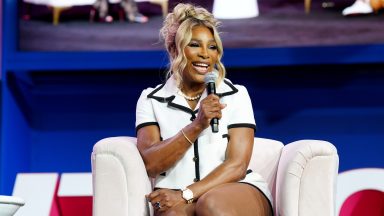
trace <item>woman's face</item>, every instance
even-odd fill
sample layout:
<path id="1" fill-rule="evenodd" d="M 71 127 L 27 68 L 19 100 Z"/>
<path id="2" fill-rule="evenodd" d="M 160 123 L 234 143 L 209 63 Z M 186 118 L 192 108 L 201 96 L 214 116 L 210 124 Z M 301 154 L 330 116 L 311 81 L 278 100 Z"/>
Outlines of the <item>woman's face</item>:
<path id="1" fill-rule="evenodd" d="M 204 83 L 204 78 L 207 73 L 213 71 L 218 58 L 218 51 L 216 42 L 212 33 L 208 27 L 202 26 L 196 26 L 192 28 L 192 36 L 191 40 L 188 44 L 184 49 L 184 51 L 187 61 L 186 67 L 183 72 L 183 82 L 191 84 L 196 83 L 200 84 Z"/>

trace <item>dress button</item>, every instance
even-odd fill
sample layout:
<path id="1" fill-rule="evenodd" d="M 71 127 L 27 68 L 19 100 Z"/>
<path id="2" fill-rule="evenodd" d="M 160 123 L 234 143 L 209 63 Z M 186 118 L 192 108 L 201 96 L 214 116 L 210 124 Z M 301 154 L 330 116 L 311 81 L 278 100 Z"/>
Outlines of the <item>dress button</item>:
<path id="1" fill-rule="evenodd" d="M 198 160 L 197 157 L 193 157 L 193 161 L 196 162 Z"/>
<path id="2" fill-rule="evenodd" d="M 196 182 L 199 180 L 196 178 L 195 177 L 193 181 Z"/>

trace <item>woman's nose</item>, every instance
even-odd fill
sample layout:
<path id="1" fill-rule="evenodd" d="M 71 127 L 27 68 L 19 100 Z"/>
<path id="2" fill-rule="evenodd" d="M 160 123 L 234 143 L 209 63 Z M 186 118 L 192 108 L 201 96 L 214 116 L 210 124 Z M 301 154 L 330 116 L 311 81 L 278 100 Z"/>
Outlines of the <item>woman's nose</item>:
<path id="1" fill-rule="evenodd" d="M 199 53 L 199 57 L 204 58 L 204 59 L 209 58 L 208 52 L 206 48 L 201 48 Z"/>

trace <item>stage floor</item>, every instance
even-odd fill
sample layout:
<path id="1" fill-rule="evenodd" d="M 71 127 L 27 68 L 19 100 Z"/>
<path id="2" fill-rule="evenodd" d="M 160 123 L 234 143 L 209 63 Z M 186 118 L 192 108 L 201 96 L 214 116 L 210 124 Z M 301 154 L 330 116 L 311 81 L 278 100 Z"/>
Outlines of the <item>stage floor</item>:
<path id="1" fill-rule="evenodd" d="M 260 8 L 260 16 L 255 18 L 234 20 L 222 20 L 221 34 L 225 48 L 287 47 L 322 46 L 384 44 L 384 11 L 373 15 L 353 17 L 342 17 L 341 12 L 342 8 L 328 8 L 314 7 L 309 15 L 304 13 L 302 4 L 272 8 Z M 23 51 L 118 51 L 141 50 L 158 50 L 163 49 L 163 44 L 159 39 L 159 31 L 163 20 L 160 15 L 151 15 L 148 24 L 137 24 L 116 21 L 112 24 L 100 23 L 91 23 L 86 19 L 72 19 L 64 14 L 59 26 L 53 26 L 50 21 L 41 19 L 21 20 L 19 24 L 20 28 L 19 49 Z"/>

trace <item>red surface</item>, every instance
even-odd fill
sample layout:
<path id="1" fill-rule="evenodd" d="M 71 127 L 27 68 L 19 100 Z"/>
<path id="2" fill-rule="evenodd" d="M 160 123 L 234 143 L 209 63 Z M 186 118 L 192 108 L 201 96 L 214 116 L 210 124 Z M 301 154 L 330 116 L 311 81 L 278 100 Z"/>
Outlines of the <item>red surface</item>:
<path id="1" fill-rule="evenodd" d="M 343 204 L 341 208 L 339 216 L 384 216 L 384 192 L 379 191 L 375 190 L 364 190 L 355 193 L 348 197 Z"/>
<path id="2" fill-rule="evenodd" d="M 58 200 L 57 193 L 59 185 L 60 180 L 57 180 L 55 188 L 55 190 L 51 206 L 50 215 L 48 216 L 60 216 L 60 214 L 58 204 Z"/>
<path id="3" fill-rule="evenodd" d="M 92 216 L 92 196 L 83 196 L 69 197 L 65 196 L 67 197 L 58 197 L 60 212 L 61 212 L 61 216 Z"/>

